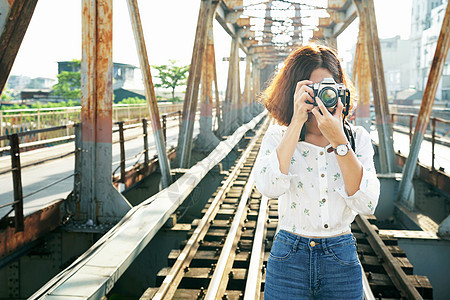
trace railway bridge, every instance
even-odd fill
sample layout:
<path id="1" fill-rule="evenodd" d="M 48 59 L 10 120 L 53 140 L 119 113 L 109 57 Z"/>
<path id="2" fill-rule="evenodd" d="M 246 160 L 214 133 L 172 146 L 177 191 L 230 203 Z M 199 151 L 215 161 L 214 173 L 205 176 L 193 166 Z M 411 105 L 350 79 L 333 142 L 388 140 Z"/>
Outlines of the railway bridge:
<path id="1" fill-rule="evenodd" d="M 305 37 L 304 11 L 325 11 L 329 16 L 319 18 L 311 39 L 337 49 L 337 38 L 356 20 L 360 21 L 352 73 L 359 99 L 353 123 L 364 127 L 370 132 L 375 153 L 375 164 L 381 184 L 381 195 L 374 216 L 357 216 L 352 226 L 363 271 L 364 294 L 366 299 L 448 299 L 450 292 L 447 275 L 450 264 L 449 156 L 448 119 L 431 115 L 450 44 L 450 6 L 446 5 L 442 26 L 420 106 L 416 114 L 404 114 L 388 102 L 380 44 L 373 0 L 327 0 L 323 7 L 308 1 L 273 0 L 259 3 L 240 0 L 193 0 L 199 7 L 195 39 L 183 104 L 163 104 L 157 102 L 146 44 L 137 0 L 126 0 L 145 88 L 146 105 L 113 105 L 112 46 L 112 0 L 82 0 L 81 107 L 0 112 L 0 299 L 263 299 L 266 265 L 278 221 L 278 199 L 264 197 L 255 188 L 251 173 L 264 134 L 273 120 L 258 100 L 262 91 L 291 51 L 309 40 Z M 34 0 L 0 0 L 0 91 L 3 90 L 38 1 Z M 227 79 L 224 96 L 219 95 L 213 26 L 218 26 L 231 37 Z M 244 54 L 245 70 L 240 70 L 240 52 Z M 261 17 L 251 14 L 258 10 L 265 12 Z"/>

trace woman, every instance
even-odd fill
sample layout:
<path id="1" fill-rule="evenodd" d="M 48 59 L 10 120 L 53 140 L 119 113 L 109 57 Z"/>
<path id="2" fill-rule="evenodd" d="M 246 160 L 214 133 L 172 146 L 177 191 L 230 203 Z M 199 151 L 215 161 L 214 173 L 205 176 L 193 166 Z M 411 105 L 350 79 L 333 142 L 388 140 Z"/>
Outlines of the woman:
<path id="1" fill-rule="evenodd" d="M 373 214 L 378 201 L 379 184 L 373 162 L 373 150 L 369 133 L 360 126 L 344 127 L 344 107 L 340 100 L 335 107 L 327 109 L 318 97 L 313 100 L 311 84 L 318 83 L 325 78 L 333 78 L 336 83 L 344 83 L 348 88 L 351 84 L 344 73 L 336 54 L 328 47 L 312 44 L 294 50 L 286 60 L 284 65 L 265 92 L 265 106 L 278 124 L 269 126 L 262 143 L 254 168 L 254 178 L 257 189 L 265 196 L 278 199 L 278 227 L 267 265 L 265 288 L 265 299 L 363 299 L 361 266 L 356 250 L 356 241 L 349 227 L 357 214 Z M 350 144 L 347 136 L 354 136 L 354 146 Z"/>

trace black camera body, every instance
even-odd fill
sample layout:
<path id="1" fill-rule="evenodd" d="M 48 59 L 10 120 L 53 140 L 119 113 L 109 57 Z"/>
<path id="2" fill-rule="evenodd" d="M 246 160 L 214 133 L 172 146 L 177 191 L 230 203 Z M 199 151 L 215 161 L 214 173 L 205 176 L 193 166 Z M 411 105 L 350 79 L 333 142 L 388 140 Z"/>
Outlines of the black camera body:
<path id="1" fill-rule="evenodd" d="M 333 78 L 324 78 L 321 82 L 309 85 L 308 86 L 313 89 L 315 95 L 312 95 L 314 102 L 306 102 L 317 106 L 315 99 L 317 97 L 319 97 L 327 108 L 336 108 L 339 98 L 342 103 L 344 108 L 343 110 L 344 116 L 348 115 L 348 111 L 350 107 L 350 92 L 343 83 L 336 83 Z"/>

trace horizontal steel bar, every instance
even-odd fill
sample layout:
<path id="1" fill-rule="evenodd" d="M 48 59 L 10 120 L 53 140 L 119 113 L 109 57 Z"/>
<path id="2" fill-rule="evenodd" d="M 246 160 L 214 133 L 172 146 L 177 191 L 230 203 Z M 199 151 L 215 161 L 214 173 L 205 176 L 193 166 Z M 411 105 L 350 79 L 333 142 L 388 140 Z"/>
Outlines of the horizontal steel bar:
<path id="1" fill-rule="evenodd" d="M 15 133 L 13 133 L 18 135 L 18 137 L 35 134 L 46 132 L 54 131 L 59 130 L 71 128 L 75 126 L 75 124 L 68 124 L 70 125 L 66 125 L 48 128 L 33 130 Z M 11 133 L 11 135 L 0 136 L 0 141 L 9 139 L 9 136 L 13 135 Z"/>

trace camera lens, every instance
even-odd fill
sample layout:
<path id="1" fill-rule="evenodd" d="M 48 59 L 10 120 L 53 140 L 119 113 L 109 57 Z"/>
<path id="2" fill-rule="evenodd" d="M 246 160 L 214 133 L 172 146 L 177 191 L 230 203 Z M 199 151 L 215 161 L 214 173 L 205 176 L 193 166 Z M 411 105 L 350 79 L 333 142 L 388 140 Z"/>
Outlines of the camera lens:
<path id="1" fill-rule="evenodd" d="M 323 102 L 326 108 L 327 107 L 332 107 L 336 105 L 337 103 L 337 94 L 335 90 L 330 88 L 325 88 L 320 92 L 319 97 Z"/>

